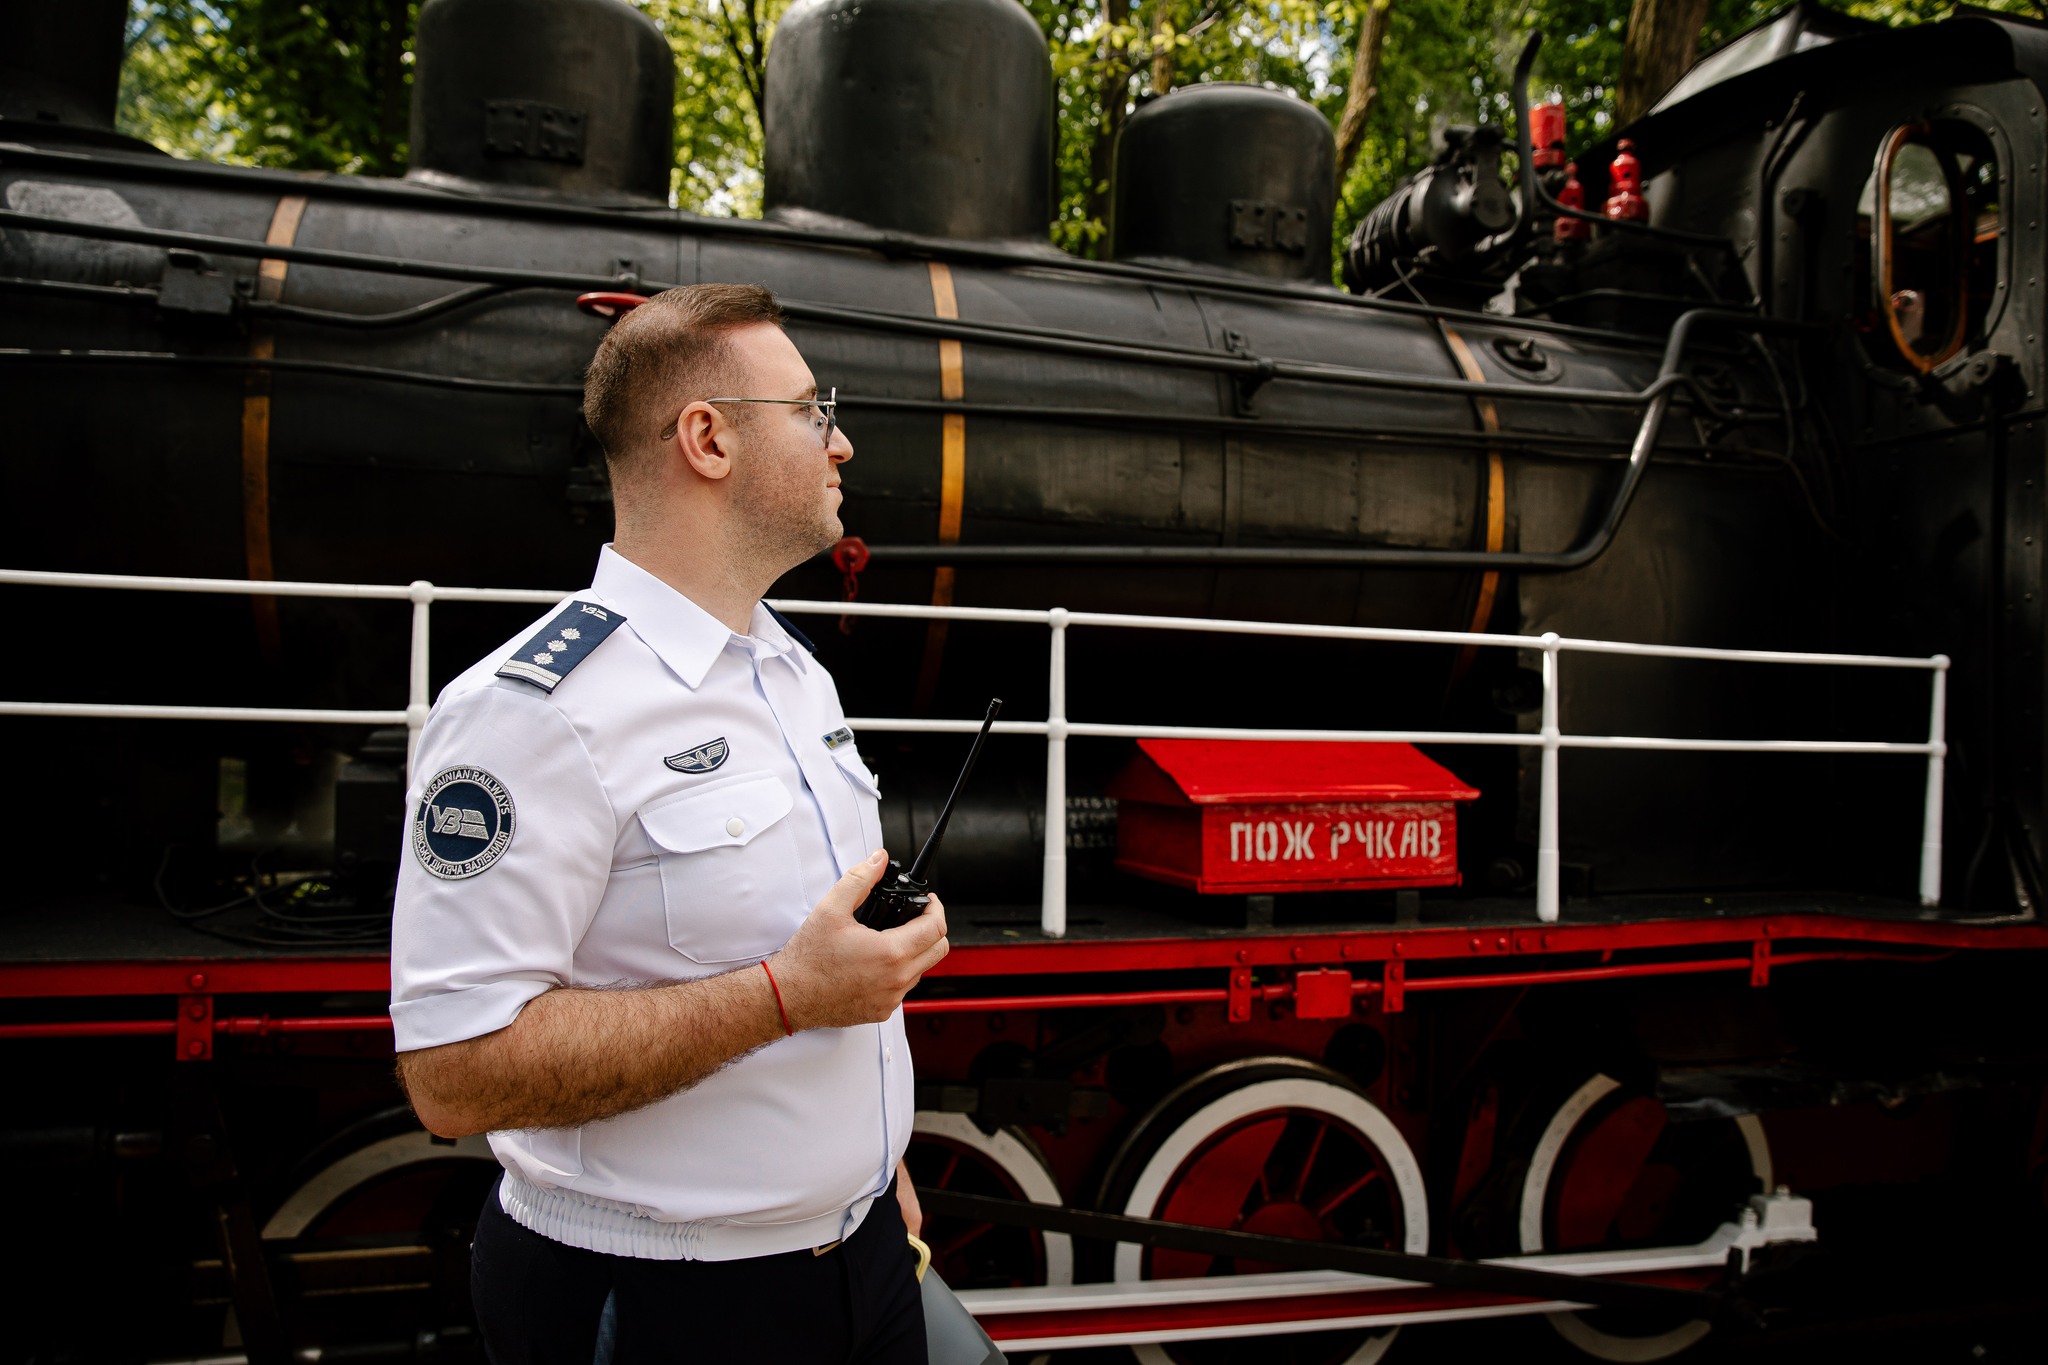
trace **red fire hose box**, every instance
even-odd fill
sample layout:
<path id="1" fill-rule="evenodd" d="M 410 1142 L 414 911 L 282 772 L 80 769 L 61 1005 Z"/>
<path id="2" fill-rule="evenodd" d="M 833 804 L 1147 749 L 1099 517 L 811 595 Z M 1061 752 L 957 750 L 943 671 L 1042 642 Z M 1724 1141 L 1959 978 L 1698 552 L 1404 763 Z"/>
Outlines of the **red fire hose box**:
<path id="1" fill-rule="evenodd" d="M 1155 739 L 1138 741 L 1139 753 L 1109 786 L 1107 794 L 1118 800 L 1116 866 L 1138 875 L 1205 893 L 1255 893 L 1453 886 L 1459 882 L 1456 858 L 1456 807 L 1480 795 L 1409 744 L 1365 742 L 1228 741 Z"/>

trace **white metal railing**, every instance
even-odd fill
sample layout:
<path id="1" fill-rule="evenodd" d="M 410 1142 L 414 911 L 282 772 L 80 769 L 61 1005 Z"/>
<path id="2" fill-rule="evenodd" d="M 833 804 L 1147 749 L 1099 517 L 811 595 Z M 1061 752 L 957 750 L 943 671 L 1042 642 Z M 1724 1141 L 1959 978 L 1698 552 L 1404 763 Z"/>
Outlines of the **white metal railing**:
<path id="1" fill-rule="evenodd" d="M 1066 930 L 1066 743 L 1074 737 L 1330 740 L 1541 747 L 1536 908 L 1539 921 L 1555 922 L 1560 909 L 1559 754 L 1565 748 L 1691 751 L 1924 755 L 1927 765 L 1919 886 L 1921 904 L 1939 904 L 1948 656 L 1908 657 L 1724 649 L 1472 632 L 1311 625 L 1045 610 L 774 600 L 770 604 L 785 613 L 1041 625 L 1049 630 L 1048 716 L 1044 721 L 998 721 L 996 733 L 1044 736 L 1048 745 L 1041 927 L 1046 937 L 1063 937 Z M 1384 642 L 1493 646 L 1542 651 L 1541 726 L 1537 733 L 1190 727 L 1072 721 L 1067 714 L 1067 635 L 1077 627 Z M 1565 652 L 1771 664 L 1923 670 L 1932 674 L 1928 737 L 1924 742 L 1700 739 L 1563 734 L 1558 712 L 1560 658 Z M 453 588 L 418 580 L 405 586 L 285 582 L 0 570 L 0 585 L 113 589 L 409 602 L 413 610 L 405 709 L 362 710 L 0 701 L 0 715 L 403 725 L 409 730 L 408 758 L 430 711 L 430 608 L 435 602 L 553 604 L 569 594 L 542 590 Z M 883 733 L 973 733 L 979 721 L 861 717 L 848 719 L 852 728 Z"/>

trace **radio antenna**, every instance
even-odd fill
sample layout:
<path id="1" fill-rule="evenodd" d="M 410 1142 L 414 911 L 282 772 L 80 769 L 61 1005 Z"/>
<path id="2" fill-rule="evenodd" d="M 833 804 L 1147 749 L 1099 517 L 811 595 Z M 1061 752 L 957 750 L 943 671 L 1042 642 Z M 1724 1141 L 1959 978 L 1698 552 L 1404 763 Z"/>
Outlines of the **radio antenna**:
<path id="1" fill-rule="evenodd" d="M 927 866 L 937 848 L 946 829 L 955 804 L 973 769 L 994 721 L 1000 712 L 1002 701 L 997 698 L 991 700 L 986 715 L 965 763 L 931 832 L 909 870 L 902 875 L 904 880 L 922 884 Z"/>

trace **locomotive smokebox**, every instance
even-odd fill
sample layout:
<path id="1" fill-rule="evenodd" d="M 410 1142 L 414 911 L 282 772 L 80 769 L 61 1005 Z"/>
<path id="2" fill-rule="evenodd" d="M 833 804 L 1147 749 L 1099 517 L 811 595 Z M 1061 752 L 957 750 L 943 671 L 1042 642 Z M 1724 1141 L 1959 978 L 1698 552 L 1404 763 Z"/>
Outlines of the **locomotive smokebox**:
<path id="1" fill-rule="evenodd" d="M 1273 279 L 1327 281 L 1335 195 L 1335 141 L 1326 119 L 1306 102 L 1258 86 L 1220 83 L 1186 87 L 1153 101 L 1134 113 L 1119 137 L 1116 151 L 1113 232 L 1115 257 L 1224 268 Z"/>
<path id="2" fill-rule="evenodd" d="M 38 124 L 36 134 L 55 127 L 113 133 L 123 48 L 123 29 L 127 11 L 125 0 L 70 0 L 63 4 L 35 3 L 31 0 L 0 0 L 0 119 Z"/>
<path id="3" fill-rule="evenodd" d="M 411 178 L 460 188 L 468 186 L 595 199 L 667 202 L 673 152 L 674 58 L 654 23 L 619 0 L 427 0 L 418 17 L 411 129 Z"/>
<path id="4" fill-rule="evenodd" d="M 1051 214 L 1053 83 L 1046 41 L 1027 11 L 1013 0 L 798 0 L 780 21 L 770 48 L 766 77 L 764 206 L 770 219 L 819 227 L 838 220 L 919 235 L 973 240 L 1044 239 Z"/>

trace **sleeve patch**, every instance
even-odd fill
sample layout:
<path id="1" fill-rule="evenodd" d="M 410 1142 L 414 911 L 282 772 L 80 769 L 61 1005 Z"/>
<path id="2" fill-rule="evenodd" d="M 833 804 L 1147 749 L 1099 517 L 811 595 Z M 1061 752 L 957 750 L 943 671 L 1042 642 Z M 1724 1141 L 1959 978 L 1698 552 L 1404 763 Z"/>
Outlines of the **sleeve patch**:
<path id="1" fill-rule="evenodd" d="M 410 847 L 427 872 L 446 881 L 475 877 L 496 863 L 509 848 L 514 833 L 515 806 L 505 785 L 488 771 L 472 767 L 454 767 L 442 771 L 430 781 L 411 821 Z"/>
<path id="2" fill-rule="evenodd" d="M 546 626 L 525 643 L 497 671 L 497 676 L 528 682 L 549 693 L 611 633 L 627 619 L 615 610 L 580 601 L 572 601 Z"/>

